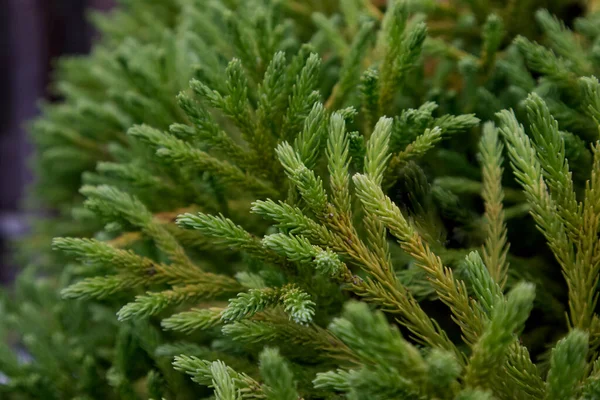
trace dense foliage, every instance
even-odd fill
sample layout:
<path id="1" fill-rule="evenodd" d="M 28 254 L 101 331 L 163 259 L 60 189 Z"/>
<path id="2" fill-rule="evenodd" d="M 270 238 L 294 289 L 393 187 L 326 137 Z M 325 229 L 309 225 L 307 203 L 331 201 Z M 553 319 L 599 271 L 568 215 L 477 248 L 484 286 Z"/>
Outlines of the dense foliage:
<path id="1" fill-rule="evenodd" d="M 19 249 L 24 268 L 15 285 L 0 301 L 0 397 L 10 399 L 353 399 L 600 399 L 600 318 L 596 312 L 600 254 L 600 121 L 600 84 L 595 76 L 600 55 L 600 17 L 593 2 L 560 1 L 314 0 L 122 0 L 116 12 L 92 17 L 103 36 L 90 55 L 60 60 L 53 88 L 63 101 L 43 106 L 43 115 L 30 126 L 37 150 L 33 165 L 37 177 L 29 207 L 46 210 Z"/>

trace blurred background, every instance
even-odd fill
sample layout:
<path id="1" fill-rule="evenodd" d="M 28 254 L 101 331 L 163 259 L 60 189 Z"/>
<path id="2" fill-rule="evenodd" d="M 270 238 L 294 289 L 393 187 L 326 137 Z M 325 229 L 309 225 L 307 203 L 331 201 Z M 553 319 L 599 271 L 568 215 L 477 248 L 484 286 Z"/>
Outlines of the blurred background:
<path id="1" fill-rule="evenodd" d="M 26 132 L 26 122 L 37 115 L 37 103 L 43 98 L 53 101 L 47 89 L 52 71 L 53 61 L 56 57 L 67 54 L 80 54 L 88 52 L 95 33 L 86 18 L 87 10 L 109 10 L 113 4 L 113 0 L 0 0 L 0 221 L 0 282 L 10 282 L 15 272 L 10 253 L 10 241 L 23 234 L 27 230 L 26 216 L 21 210 L 27 185 L 32 178 L 27 168 L 27 159 L 31 151 Z"/>

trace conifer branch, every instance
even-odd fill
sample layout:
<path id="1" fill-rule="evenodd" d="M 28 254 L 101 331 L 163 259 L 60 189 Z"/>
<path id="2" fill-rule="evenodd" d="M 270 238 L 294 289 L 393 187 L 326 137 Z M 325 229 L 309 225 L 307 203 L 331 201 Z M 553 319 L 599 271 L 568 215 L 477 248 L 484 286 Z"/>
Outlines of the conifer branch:
<path id="1" fill-rule="evenodd" d="M 94 277 L 85 279 L 74 284 L 62 290 L 61 294 L 64 299 L 105 299 L 121 291 L 128 289 L 136 288 L 144 284 L 143 278 L 126 275 L 117 275 L 119 274 L 105 277 Z"/>
<path id="2" fill-rule="evenodd" d="M 594 311 L 597 303 L 598 296 L 597 291 L 600 269 L 600 248 L 597 238 L 597 234 L 600 224 L 600 143 L 596 142 L 592 148 L 594 159 L 591 176 L 586 186 L 581 217 L 581 225 L 579 229 L 579 239 L 576 243 L 575 278 L 578 282 L 577 288 L 581 291 L 577 292 L 579 309 L 583 313 L 578 317 L 579 323 L 578 328 L 590 329 L 593 324 L 593 319 L 596 315 Z"/>
<path id="3" fill-rule="evenodd" d="M 295 323 L 304 324 L 311 322 L 314 311 L 315 303 L 310 300 L 310 296 L 293 285 L 287 285 L 279 288 L 252 289 L 245 293 L 241 293 L 235 298 L 230 300 L 228 307 L 224 309 L 221 315 L 221 320 L 225 322 L 231 322 L 251 317 L 255 314 L 264 310 L 268 307 L 272 307 L 281 304 L 284 310 Z"/>
<path id="4" fill-rule="evenodd" d="M 575 327 L 585 323 L 587 313 L 583 309 L 587 307 L 579 302 L 579 293 L 585 293 L 585 289 L 576 287 L 580 284 L 575 278 L 573 246 L 567 235 L 567 231 L 562 219 L 556 218 L 558 208 L 548 191 L 542 172 L 542 168 L 536 156 L 536 152 L 530 140 L 525 134 L 523 127 L 517 122 L 513 112 L 503 111 L 497 115 L 501 121 L 500 130 L 505 139 L 515 176 L 524 188 L 528 201 L 532 208 L 530 212 L 537 225 L 544 235 L 550 247 L 556 258 L 561 265 L 566 277 L 569 288 L 570 317 Z"/>
<path id="5" fill-rule="evenodd" d="M 565 154 L 565 144 L 558 130 L 558 123 L 551 115 L 547 107 L 541 98 L 535 94 L 530 94 L 525 102 L 531 124 L 531 131 L 533 136 L 536 155 L 544 172 L 544 178 L 558 207 L 559 213 L 570 235 L 577 240 L 577 227 L 581 225 L 581 207 L 575 196 L 571 174 Z"/>
<path id="6" fill-rule="evenodd" d="M 502 203 L 504 196 L 502 185 L 502 156 L 503 146 L 498 140 L 497 128 L 490 124 L 485 124 L 483 130 L 483 134 L 480 144 L 480 152 L 483 182 L 482 197 L 485 202 L 485 215 L 487 235 L 483 249 L 483 259 L 493 278 L 502 288 L 505 284 L 507 278 L 508 264 L 506 257 L 509 247 L 507 240 L 507 231 Z"/>
<path id="7" fill-rule="evenodd" d="M 252 203 L 252 211 L 257 214 L 267 217 L 277 223 L 278 228 L 287 233 L 294 235 L 301 235 L 308 238 L 313 242 L 325 245 L 334 239 L 331 232 L 325 227 L 305 215 L 300 208 L 291 206 L 281 201 L 277 203 L 269 199 L 265 201 L 258 200 Z"/>
<path id="8" fill-rule="evenodd" d="M 283 121 L 283 125 L 281 128 L 282 138 L 289 140 L 296 136 L 297 132 L 302 129 L 302 122 L 305 117 L 310 111 L 315 103 L 320 101 L 320 95 L 315 91 L 321 68 L 322 59 L 316 54 L 312 52 L 307 58 L 304 65 L 298 71 L 294 71 L 292 67 L 290 71 L 296 73 L 291 76 L 294 81 L 291 93 L 288 102 L 288 108 Z"/>
<path id="9" fill-rule="evenodd" d="M 222 308 L 211 307 L 207 309 L 193 309 L 190 311 L 183 312 L 172 315 L 172 316 L 162 320 L 161 325 L 165 330 L 172 330 L 185 333 L 191 333 L 197 330 L 204 330 L 219 325 L 221 322 L 221 314 L 223 310 Z"/>
<path id="10" fill-rule="evenodd" d="M 249 376 L 245 374 L 237 372 L 229 367 L 225 366 L 224 363 L 217 361 L 213 363 L 198 358 L 193 356 L 180 355 L 175 357 L 173 365 L 176 370 L 181 371 L 191 376 L 193 381 L 206 386 L 213 385 L 214 375 L 215 370 L 213 367 L 214 364 L 219 365 L 218 370 L 221 375 L 225 372 L 232 381 L 232 385 L 238 388 L 243 399 L 265 399 L 266 397 L 261 387 L 260 383 Z"/>
<path id="11" fill-rule="evenodd" d="M 573 32 L 566 28 L 564 24 L 546 10 L 538 10 L 535 15 L 537 21 L 547 35 L 550 46 L 561 56 L 569 60 L 574 71 L 579 75 L 585 75 L 589 74 L 591 67 L 585 54 Z"/>
<path id="12" fill-rule="evenodd" d="M 360 87 L 361 91 L 361 95 L 362 111 L 364 115 L 365 125 L 365 131 L 369 134 L 375 123 L 376 117 L 378 115 L 379 99 L 379 72 L 375 69 L 372 68 L 368 69 L 362 74 Z"/>
<path id="13" fill-rule="evenodd" d="M 281 257 L 262 246 L 260 240 L 252 235 L 243 228 L 222 215 L 216 216 L 200 213 L 196 214 L 184 214 L 179 216 L 176 221 L 178 226 L 188 229 L 193 229 L 212 239 L 214 244 L 225 246 L 238 251 L 243 251 L 256 258 L 272 264 L 277 265 L 289 270 L 292 267 Z"/>
<path id="14" fill-rule="evenodd" d="M 193 138 L 207 144 L 226 155 L 230 159 L 236 160 L 236 163 L 246 166 L 250 166 L 249 156 L 245 150 L 240 146 L 226 133 L 219 126 L 203 104 L 194 100 L 181 92 L 177 97 L 178 104 L 188 117 L 193 125 Z M 189 85 L 193 89 L 199 82 L 193 79 Z M 171 131 L 178 128 L 178 125 L 169 127 Z"/>
<path id="15" fill-rule="evenodd" d="M 597 78 L 593 77 L 583 77 L 579 79 L 579 84 L 582 94 L 582 98 L 583 112 L 590 117 L 597 123 L 600 121 L 600 84 Z"/>
<path id="16" fill-rule="evenodd" d="M 138 227 L 146 234 L 154 240 L 158 248 L 169 256 L 174 263 L 187 266 L 192 269 L 196 268 L 193 262 L 189 259 L 184 250 L 172 235 L 160 224 L 153 220 L 152 215 L 142 203 L 136 198 L 113 187 L 103 185 L 96 187 L 85 186 L 79 191 L 84 195 L 88 196 L 87 205 L 94 210 L 106 215 L 107 212 L 110 217 L 116 216 L 124 218 L 130 223 Z"/>
<path id="17" fill-rule="evenodd" d="M 354 38 L 349 50 L 348 54 L 345 58 L 339 74 L 339 78 L 330 95 L 325 104 L 325 108 L 332 109 L 353 89 L 354 82 L 360 77 L 362 62 L 368 52 L 368 48 L 374 25 L 371 21 L 362 24 L 361 28 Z"/>
<path id="18" fill-rule="evenodd" d="M 298 400 L 300 397 L 296 389 L 296 385 L 293 374 L 288 364 L 279 353 L 278 349 L 274 348 L 266 348 L 261 353 L 259 359 L 259 367 L 261 374 L 265 381 L 267 399 L 272 400 Z"/>
<path id="19" fill-rule="evenodd" d="M 328 119 L 324 107 L 321 103 L 317 102 L 313 106 L 305 120 L 303 129 L 294 141 L 294 148 L 298 153 L 303 163 L 309 168 L 313 168 L 320 154 L 323 140 L 326 136 Z"/>
<path id="20" fill-rule="evenodd" d="M 558 399 L 568 399 L 573 397 L 576 392 L 576 387 L 581 378 L 583 377 L 587 366 L 586 359 L 588 351 L 588 336 L 584 332 L 577 330 L 572 330 L 564 339 L 560 340 L 552 351 L 551 362 L 551 366 L 548 373 L 547 390 L 547 398 Z"/>
<path id="21" fill-rule="evenodd" d="M 379 92 L 379 106 L 380 114 L 384 114 L 393 102 L 394 97 L 403 84 L 408 72 L 413 68 L 421 53 L 422 47 L 426 34 L 426 25 L 422 23 L 417 24 L 407 30 L 408 11 L 405 2 L 393 2 L 386 13 L 382 23 L 383 25 L 381 37 L 382 43 L 378 44 L 383 50 L 385 55 L 380 69 Z"/>
<path id="22" fill-rule="evenodd" d="M 144 295 L 136 296 L 135 301 L 126 305 L 119 310 L 117 314 L 119 320 L 123 321 L 135 318 L 143 318 L 157 314 L 170 307 L 186 302 L 198 300 L 213 299 L 219 296 L 236 293 L 240 288 L 236 281 L 226 278 L 219 280 L 213 280 L 210 284 L 206 283 L 202 284 L 181 286 L 173 286 L 172 289 L 160 292 L 148 292 Z"/>
<path id="23" fill-rule="evenodd" d="M 333 202 L 338 212 L 342 213 L 348 220 L 352 220 L 351 211 L 348 170 L 350 161 L 349 154 L 349 146 L 344 119 L 339 113 L 333 113 L 330 119 L 329 134 L 327 144 L 327 148 L 328 168 L 330 176 L 330 183 L 332 194 Z"/>
<path id="24" fill-rule="evenodd" d="M 258 194 L 277 197 L 277 191 L 272 188 L 268 184 L 256 177 L 243 171 L 237 167 L 225 161 L 215 158 L 203 151 L 195 148 L 190 145 L 168 134 L 160 132 L 147 126 L 137 126 L 129 130 L 128 134 L 142 139 L 150 143 L 157 148 L 156 152 L 157 156 L 169 163 L 190 165 L 201 171 L 207 171 L 213 173 L 221 180 L 233 188 L 238 187 L 242 187 L 252 191 Z"/>
<path id="25" fill-rule="evenodd" d="M 364 171 L 371 179 L 380 185 L 383 180 L 388 161 L 390 157 L 389 150 L 389 144 L 392 126 L 392 119 L 382 117 L 378 122 L 367 144 L 364 165 Z M 367 213 L 364 221 L 368 237 L 368 243 L 370 247 L 380 260 L 382 265 L 391 265 L 389 250 L 389 246 L 387 240 L 387 233 L 384 225 L 370 214 Z"/>
<path id="26" fill-rule="evenodd" d="M 465 373 L 465 380 L 468 385 L 475 387 L 479 386 L 486 387 L 495 372 L 495 366 L 502 362 L 505 358 L 509 348 L 514 339 L 515 332 L 521 330 L 533 306 L 534 290 L 533 284 L 519 284 L 512 289 L 507 298 L 506 303 L 502 302 L 494 306 L 489 324 L 477 342 L 475 346 Z"/>
<path id="27" fill-rule="evenodd" d="M 312 212 L 319 217 L 327 213 L 328 207 L 328 198 L 320 178 L 316 176 L 314 172 L 306 167 L 302 161 L 299 155 L 288 143 L 284 142 L 277 147 L 276 152 L 282 165 L 283 166 L 290 181 L 296 186 L 302 197 Z"/>
<path id="28" fill-rule="evenodd" d="M 480 63 L 485 70 L 489 70 L 490 66 L 493 65 L 497 52 L 505 35 L 503 20 L 498 16 L 494 14 L 489 14 L 483 28 L 483 44 L 482 53 L 480 57 Z"/>
<path id="29" fill-rule="evenodd" d="M 250 344 L 257 343 L 267 343 L 271 344 L 280 343 L 301 345 L 308 351 L 314 352 L 320 358 L 331 359 L 346 364 L 352 364 L 357 362 L 355 354 L 342 342 L 329 332 L 313 324 L 305 326 L 289 321 L 287 317 L 277 313 L 263 313 L 257 315 L 251 320 L 242 320 L 223 326 L 223 333 L 235 340 Z"/>
<path id="30" fill-rule="evenodd" d="M 438 142 L 442 140 L 442 130 L 438 127 L 431 129 L 426 129 L 424 133 L 420 135 L 402 151 L 393 155 L 390 160 L 388 167 L 388 174 L 384 187 L 390 187 L 395 182 L 393 177 L 397 174 L 397 171 L 409 161 L 414 158 L 420 157 L 433 148 Z"/>
<path id="31" fill-rule="evenodd" d="M 525 58 L 529 67 L 535 71 L 540 73 L 547 77 L 560 87 L 568 90 L 572 88 L 576 87 L 576 76 L 569 68 L 565 60 L 557 56 L 550 50 L 519 35 L 515 40 L 515 43 Z"/>
<path id="32" fill-rule="evenodd" d="M 403 249 L 417 261 L 417 265 L 425 270 L 430 278 L 432 284 L 441 300 L 452 309 L 455 321 L 460 326 L 466 341 L 472 344 L 477 337 L 477 332 L 481 332 L 483 321 L 476 308 L 472 304 L 469 298 L 464 283 L 455 279 L 451 269 L 442 265 L 441 259 L 432 252 L 427 244 L 423 242 L 420 236 L 404 217 L 401 212 L 372 180 L 362 174 L 356 174 L 353 179 L 357 189 L 357 194 L 367 211 L 378 217 L 399 241 Z"/>

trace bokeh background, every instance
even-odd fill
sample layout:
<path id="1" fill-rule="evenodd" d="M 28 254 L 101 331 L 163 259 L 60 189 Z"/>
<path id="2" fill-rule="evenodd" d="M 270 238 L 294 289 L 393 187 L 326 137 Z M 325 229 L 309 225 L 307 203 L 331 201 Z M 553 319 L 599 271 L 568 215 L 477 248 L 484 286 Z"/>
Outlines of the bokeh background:
<path id="1" fill-rule="evenodd" d="M 27 231 L 27 217 L 22 208 L 27 186 L 32 178 L 27 167 L 27 159 L 31 152 L 31 146 L 27 143 L 26 122 L 36 116 L 40 99 L 55 101 L 48 90 L 48 85 L 52 72 L 53 61 L 59 56 L 67 54 L 82 54 L 88 52 L 96 33 L 87 21 L 88 10 L 108 11 L 113 5 L 113 0 L 0 0 L 0 283 L 10 282 L 15 272 L 11 254 L 11 242 Z"/>

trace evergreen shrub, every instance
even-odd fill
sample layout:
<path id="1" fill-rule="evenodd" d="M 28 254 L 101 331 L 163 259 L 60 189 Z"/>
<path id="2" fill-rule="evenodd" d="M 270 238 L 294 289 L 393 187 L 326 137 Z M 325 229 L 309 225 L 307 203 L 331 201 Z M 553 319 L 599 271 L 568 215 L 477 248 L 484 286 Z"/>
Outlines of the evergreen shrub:
<path id="1" fill-rule="evenodd" d="M 369 399 L 600 399 L 600 318 L 596 310 L 600 264 L 600 82 L 600 18 L 595 1 L 551 0 L 388 0 L 124 0 L 109 14 L 91 16 L 102 35 L 90 55 L 60 59 L 52 88 L 62 101 L 42 105 L 42 116 L 30 124 L 37 152 L 31 163 L 38 179 L 30 195 L 30 208 L 47 210 L 19 247 L 23 269 L 14 286 L 0 300 L 0 397 L 4 399 L 211 399 L 226 400 Z"/>

